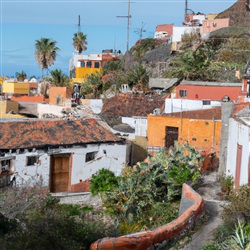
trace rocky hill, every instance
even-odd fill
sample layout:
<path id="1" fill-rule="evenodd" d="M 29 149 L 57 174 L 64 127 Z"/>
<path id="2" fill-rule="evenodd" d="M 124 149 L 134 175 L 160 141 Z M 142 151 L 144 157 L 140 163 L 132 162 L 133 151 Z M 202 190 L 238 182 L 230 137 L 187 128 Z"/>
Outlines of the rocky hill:
<path id="1" fill-rule="evenodd" d="M 216 16 L 216 19 L 225 18 L 230 18 L 229 22 L 229 26 L 238 27 L 248 26 L 250 22 L 250 4 L 249 0 L 238 0 L 237 2 L 230 7 L 224 11 L 220 13 Z"/>

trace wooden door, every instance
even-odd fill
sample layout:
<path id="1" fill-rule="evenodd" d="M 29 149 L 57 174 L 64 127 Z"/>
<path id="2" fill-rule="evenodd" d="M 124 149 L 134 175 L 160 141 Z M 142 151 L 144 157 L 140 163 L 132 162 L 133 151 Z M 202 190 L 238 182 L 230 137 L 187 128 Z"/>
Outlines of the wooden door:
<path id="1" fill-rule="evenodd" d="M 238 189 L 240 185 L 240 181 L 241 169 L 242 153 L 242 145 L 237 144 L 237 151 L 236 166 L 235 181 L 235 189 Z"/>
<path id="2" fill-rule="evenodd" d="M 50 182 L 50 191 L 53 192 L 66 192 L 68 191 L 69 179 L 69 155 L 55 155 L 51 156 L 51 164 L 50 168 L 51 173 Z"/>
<path id="3" fill-rule="evenodd" d="M 174 141 L 178 141 L 178 127 L 174 127 L 166 126 L 165 142 L 165 146 L 167 149 L 172 146 L 174 146 Z"/>

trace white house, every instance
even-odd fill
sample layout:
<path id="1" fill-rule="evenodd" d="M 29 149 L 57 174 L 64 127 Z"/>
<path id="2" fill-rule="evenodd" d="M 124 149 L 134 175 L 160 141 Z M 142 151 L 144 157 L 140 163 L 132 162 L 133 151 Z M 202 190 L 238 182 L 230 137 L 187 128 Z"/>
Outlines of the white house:
<path id="1" fill-rule="evenodd" d="M 210 108 L 221 106 L 221 102 L 217 101 L 212 101 L 196 100 L 189 100 L 173 98 L 166 98 L 165 102 L 165 106 L 164 113 L 170 113 L 195 110 L 208 109 L 212 109 Z"/>
<path id="2" fill-rule="evenodd" d="M 42 179 L 44 186 L 48 187 L 51 192 L 80 192 L 89 191 L 89 183 L 92 175 L 102 168 L 108 168 L 118 176 L 126 163 L 126 141 L 116 136 L 102 126 L 95 119 L 87 119 L 85 120 L 37 120 L 6 122 L 0 123 L 0 177 L 4 175 L 10 177 L 10 182 L 14 178 L 18 186 L 25 185 L 32 185 Z"/>
<path id="3" fill-rule="evenodd" d="M 250 185 L 250 121 L 249 117 L 250 115 L 250 111 L 249 107 L 247 107 L 229 119 L 228 141 L 227 146 L 226 176 L 232 176 L 234 180 L 234 185 L 236 189 L 240 186 L 246 184 Z"/>

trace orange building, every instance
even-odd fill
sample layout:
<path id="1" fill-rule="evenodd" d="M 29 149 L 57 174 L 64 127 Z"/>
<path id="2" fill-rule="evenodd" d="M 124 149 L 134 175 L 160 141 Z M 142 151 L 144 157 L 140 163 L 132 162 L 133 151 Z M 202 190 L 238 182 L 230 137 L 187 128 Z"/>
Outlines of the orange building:
<path id="1" fill-rule="evenodd" d="M 229 18 L 225 18 L 221 19 L 205 20 L 203 22 L 202 30 L 202 34 L 205 35 L 210 33 L 221 28 L 229 27 Z"/>
<path id="2" fill-rule="evenodd" d="M 70 104 L 71 95 L 72 97 L 72 90 L 67 87 L 50 87 L 49 90 L 49 104 L 63 106 L 67 105 L 66 104 L 66 102 L 69 102 Z"/>
<path id="3" fill-rule="evenodd" d="M 147 130 L 148 144 L 148 153 L 152 154 L 159 151 L 162 147 L 168 148 L 174 145 L 174 141 L 177 141 L 183 144 L 188 143 L 199 151 L 206 152 L 204 153 L 218 152 L 220 147 L 221 124 L 221 107 L 217 107 L 212 109 L 180 112 L 176 113 L 159 115 L 154 115 L 152 114 L 148 115 L 148 126 Z"/>

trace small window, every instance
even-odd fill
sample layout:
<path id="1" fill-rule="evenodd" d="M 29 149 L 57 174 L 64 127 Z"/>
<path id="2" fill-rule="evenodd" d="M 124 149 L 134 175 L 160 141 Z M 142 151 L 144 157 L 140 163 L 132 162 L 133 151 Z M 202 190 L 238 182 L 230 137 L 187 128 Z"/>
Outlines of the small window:
<path id="1" fill-rule="evenodd" d="M 179 91 L 180 97 L 186 97 L 187 95 L 186 90 L 181 90 Z"/>
<path id="2" fill-rule="evenodd" d="M 85 67 L 85 62 L 83 61 L 80 62 L 80 67 Z"/>
<path id="3" fill-rule="evenodd" d="M 86 64 L 87 69 L 88 68 L 91 68 L 92 64 L 91 61 L 88 61 Z"/>
<path id="4" fill-rule="evenodd" d="M 192 138 L 192 141 L 196 141 L 196 138 Z"/>
<path id="5" fill-rule="evenodd" d="M 38 157 L 36 156 L 27 156 L 26 159 L 26 164 L 27 166 L 31 166 L 35 165 L 38 161 Z"/>
<path id="6" fill-rule="evenodd" d="M 96 151 L 94 152 L 90 152 L 86 154 L 85 162 L 88 162 L 94 160 L 96 156 L 97 152 Z"/>
<path id="7" fill-rule="evenodd" d="M 94 64 L 94 68 L 99 68 L 100 67 L 100 63 L 99 62 L 95 62 Z"/>
<path id="8" fill-rule="evenodd" d="M 217 23 L 213 23 L 213 27 L 217 27 Z"/>
<path id="9" fill-rule="evenodd" d="M 0 162 L 1 171 L 3 172 L 11 170 L 10 169 L 10 160 L 4 160 Z"/>
<path id="10" fill-rule="evenodd" d="M 211 105 L 211 101 L 209 100 L 202 100 L 202 104 L 205 105 Z"/>

